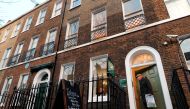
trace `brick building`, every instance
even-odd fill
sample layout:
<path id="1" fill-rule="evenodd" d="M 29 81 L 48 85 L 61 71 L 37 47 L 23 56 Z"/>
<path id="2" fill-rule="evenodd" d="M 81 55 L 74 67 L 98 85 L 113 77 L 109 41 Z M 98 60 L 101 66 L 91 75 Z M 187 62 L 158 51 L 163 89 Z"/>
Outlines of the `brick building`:
<path id="1" fill-rule="evenodd" d="M 92 81 L 93 79 L 113 77 L 116 83 L 120 84 L 126 90 L 126 102 L 127 108 L 134 109 L 141 109 L 143 106 L 139 91 L 139 84 L 136 75 L 140 73 L 147 77 L 151 82 L 157 106 L 158 109 L 171 109 L 180 107 L 180 100 L 185 109 L 190 105 L 190 99 L 189 86 L 190 76 L 189 72 L 190 66 L 190 25 L 190 0 L 178 0 L 174 1 L 166 0 L 82 0 L 50 0 L 32 9 L 27 13 L 8 23 L 4 26 L 0 28 L 0 57 L 1 61 L 0 68 L 0 86 L 1 94 L 7 93 L 11 93 L 16 89 L 30 87 L 37 84 L 47 84 L 56 85 L 63 79 L 71 81 L 78 81 L 82 79 Z M 94 83 L 89 83 L 87 92 L 93 94 L 86 98 L 87 104 L 94 101 L 109 101 L 108 93 L 106 93 L 108 81 L 102 80 Z M 180 98 L 175 94 L 180 91 L 176 89 L 182 89 Z M 175 77 L 180 80 L 174 84 Z M 102 88 L 97 84 L 102 83 Z M 127 82 L 123 86 L 121 82 Z M 103 97 L 99 100 L 99 96 Z M 175 85 L 178 86 L 175 90 Z M 110 62 L 112 66 L 110 68 Z M 186 108 L 184 104 L 188 106 Z"/>

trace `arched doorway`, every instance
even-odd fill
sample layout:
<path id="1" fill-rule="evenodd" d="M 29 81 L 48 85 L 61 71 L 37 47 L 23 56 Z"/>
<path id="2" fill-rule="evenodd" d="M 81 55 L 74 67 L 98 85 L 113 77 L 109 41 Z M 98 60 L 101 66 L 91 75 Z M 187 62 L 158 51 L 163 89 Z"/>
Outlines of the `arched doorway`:
<path id="1" fill-rule="evenodd" d="M 48 94 L 48 87 L 50 80 L 50 70 L 48 69 L 43 69 L 39 71 L 38 71 L 33 81 L 34 89 L 35 89 L 33 93 L 35 94 L 35 98 L 34 109 L 45 109 L 46 98 Z"/>
<path id="2" fill-rule="evenodd" d="M 130 109 L 143 109 L 142 106 L 143 108 L 142 98 L 140 97 L 139 84 L 137 78 L 136 80 L 136 75 L 140 73 L 145 77 L 149 79 L 149 80 L 152 85 L 153 92 L 155 99 L 156 103 L 158 107 L 157 109 L 172 109 L 172 105 L 169 93 L 165 76 L 161 59 L 159 54 L 154 48 L 146 46 L 142 46 L 135 48 L 129 52 L 127 56 L 125 61 L 126 67 L 127 83 L 128 87 L 129 101 L 130 105 Z M 164 88 L 164 92 L 163 90 Z"/>

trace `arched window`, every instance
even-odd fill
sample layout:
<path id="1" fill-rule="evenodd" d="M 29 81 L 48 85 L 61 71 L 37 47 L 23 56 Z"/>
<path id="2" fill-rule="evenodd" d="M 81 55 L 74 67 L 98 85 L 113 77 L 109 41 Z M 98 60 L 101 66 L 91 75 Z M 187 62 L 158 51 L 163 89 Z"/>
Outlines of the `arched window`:
<path id="1" fill-rule="evenodd" d="M 187 61 L 190 61 L 190 38 L 189 38 L 185 40 L 181 43 L 181 47 Z"/>
<path id="2" fill-rule="evenodd" d="M 152 57 L 153 56 L 147 53 L 143 53 L 139 55 L 137 55 L 133 58 L 132 65 L 138 65 L 147 63 L 152 62 L 154 62 L 154 58 Z"/>

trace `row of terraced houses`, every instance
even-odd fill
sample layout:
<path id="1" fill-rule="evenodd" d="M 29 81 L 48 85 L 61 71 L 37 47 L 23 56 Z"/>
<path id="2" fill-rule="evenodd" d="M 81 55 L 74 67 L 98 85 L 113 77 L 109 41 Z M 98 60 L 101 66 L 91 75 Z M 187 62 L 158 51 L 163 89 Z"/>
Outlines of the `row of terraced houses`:
<path id="1" fill-rule="evenodd" d="M 36 109 L 55 108 L 57 109 L 62 107 L 66 109 L 93 109 L 97 108 L 118 109 L 144 109 L 139 90 L 139 84 L 136 75 L 140 73 L 150 80 L 152 86 L 156 104 L 158 109 L 189 109 L 190 103 L 190 27 L 190 0 L 49 0 L 44 3 L 35 7 L 30 11 L 22 15 L 16 19 L 8 22 L 4 26 L 0 28 L 0 108 Z M 62 94 L 58 91 L 64 79 L 78 85 L 79 97 L 79 105 L 68 103 L 70 98 L 66 97 L 61 100 L 59 94 Z M 63 86 L 61 92 L 66 92 Z M 67 102 L 63 101 L 68 98 Z M 77 107 L 71 107 L 74 105 Z"/>

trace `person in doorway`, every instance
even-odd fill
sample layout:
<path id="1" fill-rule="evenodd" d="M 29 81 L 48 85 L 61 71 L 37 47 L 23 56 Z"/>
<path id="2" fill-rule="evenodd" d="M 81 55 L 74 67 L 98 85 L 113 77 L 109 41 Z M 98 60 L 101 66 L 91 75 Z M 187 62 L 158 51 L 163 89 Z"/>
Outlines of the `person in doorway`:
<path id="1" fill-rule="evenodd" d="M 143 104 L 146 109 L 148 109 L 145 96 L 147 94 L 152 94 L 153 95 L 152 87 L 150 82 L 147 77 L 145 77 L 141 74 L 137 74 L 136 78 L 139 80 L 140 88 L 140 92 L 142 99 Z"/>

